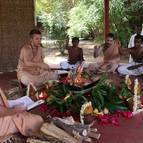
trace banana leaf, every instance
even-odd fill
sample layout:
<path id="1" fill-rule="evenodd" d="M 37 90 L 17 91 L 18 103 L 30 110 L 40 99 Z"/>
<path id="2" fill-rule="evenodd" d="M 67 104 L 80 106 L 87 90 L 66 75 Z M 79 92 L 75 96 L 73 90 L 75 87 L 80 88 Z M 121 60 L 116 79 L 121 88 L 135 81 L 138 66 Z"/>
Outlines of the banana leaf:
<path id="1" fill-rule="evenodd" d="M 104 98 L 100 93 L 98 96 L 98 101 L 100 102 L 100 106 L 103 107 L 104 107 Z"/>
<path id="2" fill-rule="evenodd" d="M 128 109 L 125 105 L 121 104 L 116 105 L 114 104 L 109 103 L 109 104 L 104 105 L 107 107 L 105 108 L 108 108 L 111 113 L 115 112 L 117 110 L 128 110 Z"/>

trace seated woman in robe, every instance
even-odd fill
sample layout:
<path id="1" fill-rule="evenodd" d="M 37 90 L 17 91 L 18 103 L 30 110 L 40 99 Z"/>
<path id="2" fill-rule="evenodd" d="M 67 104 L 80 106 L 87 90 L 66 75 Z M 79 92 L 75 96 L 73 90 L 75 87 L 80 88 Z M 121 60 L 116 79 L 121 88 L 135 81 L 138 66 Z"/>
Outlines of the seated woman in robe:
<path id="1" fill-rule="evenodd" d="M 79 43 L 79 38 L 75 37 L 73 38 L 72 39 L 72 46 L 71 46 L 67 48 L 68 52 L 68 62 L 61 62 L 61 66 L 64 66 L 62 67 L 67 66 L 69 68 L 76 67 L 76 65 L 81 64 L 84 60 L 83 56 L 83 52 L 82 48 L 78 47 Z"/>
<path id="2" fill-rule="evenodd" d="M 56 72 L 51 71 L 49 66 L 48 65 L 44 63 L 43 58 L 41 43 L 41 33 L 39 30 L 35 29 L 33 29 L 32 31 L 31 29 L 29 36 L 30 34 L 30 40 L 27 44 L 22 47 L 19 59 L 17 74 L 18 78 L 24 85 L 29 85 L 27 84 L 31 83 L 36 86 L 37 86 L 48 81 L 49 80 L 54 80 L 58 77 Z"/>
<path id="3" fill-rule="evenodd" d="M 106 43 L 97 48 L 96 46 L 94 52 L 94 57 L 97 57 L 101 55 L 103 56 L 103 61 L 99 61 L 98 63 L 94 64 L 90 64 L 88 69 L 92 71 L 94 71 L 94 70 L 98 72 L 115 72 L 118 66 L 120 61 L 121 49 L 121 45 L 119 41 L 115 41 L 114 36 L 112 33 L 109 33 L 107 38 L 105 42 Z"/>
<path id="4" fill-rule="evenodd" d="M 0 141 L 6 138 L 10 135 L 20 132 L 22 135 L 27 136 L 31 135 L 31 134 L 39 131 L 43 123 L 43 119 L 38 115 L 36 115 L 26 112 L 26 108 L 24 106 L 20 105 L 18 105 L 12 108 L 9 107 L 9 105 L 8 101 L 3 93 L 3 92 L 0 88 Z"/>
<path id="5" fill-rule="evenodd" d="M 142 45 L 143 41 L 143 37 L 139 34 L 135 36 L 134 43 L 135 44 L 134 47 L 130 48 L 129 51 L 133 59 L 133 62 L 119 67 L 118 70 L 119 73 L 123 75 L 142 75 L 143 73 L 143 49 Z"/>

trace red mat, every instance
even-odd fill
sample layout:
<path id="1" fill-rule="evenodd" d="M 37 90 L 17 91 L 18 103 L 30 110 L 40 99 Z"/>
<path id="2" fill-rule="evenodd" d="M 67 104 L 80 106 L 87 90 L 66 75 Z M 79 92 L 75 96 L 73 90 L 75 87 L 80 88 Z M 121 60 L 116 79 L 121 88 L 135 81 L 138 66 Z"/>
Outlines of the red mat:
<path id="1" fill-rule="evenodd" d="M 7 90 L 13 87 L 11 85 L 10 82 L 11 80 L 16 79 L 17 79 L 16 72 L 10 72 L 6 73 L 0 74 L 0 88 L 4 89 L 2 90 Z"/>
<path id="2" fill-rule="evenodd" d="M 111 125 L 113 124 L 105 125 L 100 125 L 97 123 L 95 123 L 95 127 L 97 127 L 99 132 L 101 133 L 101 137 L 98 141 L 96 140 L 95 139 L 94 143 L 143 143 L 143 113 L 141 113 L 137 115 L 130 119 L 126 119 L 121 117 L 119 120 L 120 125 L 119 126 Z M 13 79 L 16 79 L 16 73 L 14 72 L 10 73 L 8 73 L 2 74 L 0 76 L 0 87 L 5 90 L 10 89 L 11 87 L 9 81 Z M 121 77 L 116 74 L 112 75 L 109 76 L 114 80 L 112 81 L 118 86 L 120 86 L 120 82 L 124 80 L 124 77 Z M 141 85 L 143 85 L 143 79 L 140 75 L 140 77 L 138 77 L 140 82 L 141 82 Z M 38 114 L 38 113 L 35 109 L 35 113 Z M 137 77 L 133 77 L 131 78 L 135 78 Z"/>

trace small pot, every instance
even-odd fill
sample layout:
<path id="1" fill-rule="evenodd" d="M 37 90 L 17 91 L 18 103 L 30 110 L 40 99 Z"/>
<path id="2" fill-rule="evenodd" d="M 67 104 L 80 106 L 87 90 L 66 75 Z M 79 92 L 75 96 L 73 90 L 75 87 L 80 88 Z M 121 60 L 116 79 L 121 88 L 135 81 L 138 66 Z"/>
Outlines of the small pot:
<path id="1" fill-rule="evenodd" d="M 87 124 L 92 124 L 90 123 L 95 122 L 96 118 L 96 117 L 90 114 L 86 115 L 84 117 L 84 123 Z"/>

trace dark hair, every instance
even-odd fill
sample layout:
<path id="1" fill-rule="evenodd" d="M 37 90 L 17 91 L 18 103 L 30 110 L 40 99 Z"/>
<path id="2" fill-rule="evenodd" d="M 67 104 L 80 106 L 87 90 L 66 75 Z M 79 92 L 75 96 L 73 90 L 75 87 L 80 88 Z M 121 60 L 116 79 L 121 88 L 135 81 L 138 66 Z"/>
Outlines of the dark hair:
<path id="1" fill-rule="evenodd" d="M 142 24 L 135 24 L 134 27 L 142 28 Z"/>
<path id="2" fill-rule="evenodd" d="M 114 34 L 112 33 L 108 33 L 107 37 L 109 37 L 115 39 Z"/>
<path id="3" fill-rule="evenodd" d="M 40 30 L 36 29 L 32 29 L 29 34 L 30 38 L 31 37 L 35 34 L 37 34 L 41 35 L 41 34 Z"/>
<path id="4" fill-rule="evenodd" d="M 135 39 L 141 39 L 142 43 L 143 41 L 143 36 L 142 36 L 139 34 L 138 33 L 135 37 Z"/>
<path id="5" fill-rule="evenodd" d="M 72 42 L 78 41 L 79 43 L 79 38 L 77 37 L 73 37 L 72 40 Z"/>

